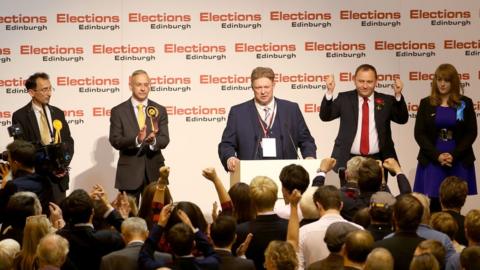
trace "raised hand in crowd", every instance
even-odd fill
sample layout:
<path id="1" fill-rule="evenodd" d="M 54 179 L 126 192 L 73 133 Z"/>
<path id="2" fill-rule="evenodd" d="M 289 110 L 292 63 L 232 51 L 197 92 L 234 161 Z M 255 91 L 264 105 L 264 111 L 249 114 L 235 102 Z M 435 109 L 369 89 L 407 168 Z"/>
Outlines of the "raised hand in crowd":
<path id="1" fill-rule="evenodd" d="M 251 242 L 253 238 L 253 234 L 251 233 L 249 233 L 246 237 L 246 238 L 243 243 L 240 244 L 236 251 L 236 255 L 239 256 L 244 256 L 246 253 Z"/>
<path id="2" fill-rule="evenodd" d="M 335 166 L 336 164 L 336 159 L 329 157 L 328 157 L 321 160 L 320 166 L 317 170 L 317 172 L 322 172 L 327 173 L 332 170 Z"/>
<path id="3" fill-rule="evenodd" d="M 299 250 L 299 222 L 300 224 L 298 213 L 298 204 L 300 201 L 302 196 L 299 190 L 295 189 L 296 190 L 293 190 L 289 197 L 290 207 L 291 207 L 290 218 L 288 223 L 287 238 L 287 242 L 291 243 L 297 253 Z"/>
<path id="4" fill-rule="evenodd" d="M 190 219 L 186 213 L 183 210 L 179 209 L 177 211 L 177 215 L 182 222 L 187 225 L 193 230 L 191 231 L 195 231 L 195 228 L 192 223 Z"/>
<path id="5" fill-rule="evenodd" d="M 231 199 L 221 180 L 218 176 L 215 169 L 212 167 L 207 167 L 209 168 L 205 168 L 202 172 L 202 176 L 213 183 L 214 185 L 222 207 L 227 203 L 231 203 Z M 214 211 L 217 216 L 218 214 L 217 210 L 212 210 Z M 216 219 L 216 216 L 215 218 L 212 211 L 212 218 Z"/>
<path id="6" fill-rule="evenodd" d="M 212 212 L 211 214 L 212 218 L 212 222 L 216 222 L 215 221 L 217 218 L 220 212 L 218 209 L 218 203 L 215 201 L 212 205 Z"/>
<path id="7" fill-rule="evenodd" d="M 8 176 L 10 172 L 10 169 L 9 164 L 5 163 L 0 163 L 0 174 L 2 178 L 1 188 L 0 189 L 3 189 L 8 181 Z"/>
<path id="8" fill-rule="evenodd" d="M 393 158 L 388 158 L 383 161 L 383 168 L 387 169 L 389 172 L 395 175 L 396 175 L 399 173 L 401 173 L 401 168 L 397 160 Z"/>
<path id="9" fill-rule="evenodd" d="M 160 175 L 158 181 L 156 182 L 160 185 L 165 185 L 169 183 L 169 181 L 170 167 L 166 166 L 162 166 L 161 168 L 160 166 L 159 173 Z"/>
<path id="10" fill-rule="evenodd" d="M 62 211 L 60 207 L 54 203 L 53 202 L 49 202 L 50 217 L 49 218 L 52 225 L 56 230 L 63 228 L 65 225 L 65 220 L 64 222 Z"/>
<path id="11" fill-rule="evenodd" d="M 171 202 L 163 207 L 160 213 L 159 218 L 157 224 L 162 227 L 165 227 L 170 217 L 171 213 L 173 209 L 173 205 Z"/>
<path id="12" fill-rule="evenodd" d="M 121 192 L 118 193 L 116 198 L 115 199 L 111 204 L 120 214 L 124 219 L 126 219 L 130 216 L 131 208 L 128 196 L 125 191 L 123 193 Z"/>

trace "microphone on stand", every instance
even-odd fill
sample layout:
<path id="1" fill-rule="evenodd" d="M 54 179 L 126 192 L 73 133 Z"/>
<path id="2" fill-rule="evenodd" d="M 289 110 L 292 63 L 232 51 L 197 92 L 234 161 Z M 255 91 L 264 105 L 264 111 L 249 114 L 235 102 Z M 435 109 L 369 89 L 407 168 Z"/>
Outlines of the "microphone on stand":
<path id="1" fill-rule="evenodd" d="M 255 149 L 254 154 L 252 159 L 254 160 L 257 159 L 258 152 L 260 145 L 261 139 L 262 138 L 257 135 L 256 134 L 254 138 L 255 140 Z"/>
<path id="2" fill-rule="evenodd" d="M 287 131 L 288 136 L 291 144 L 292 148 L 294 151 L 296 155 L 297 159 L 301 159 L 299 155 L 298 154 L 297 147 L 294 141 L 290 131 L 289 128 L 288 123 L 285 123 L 284 126 Z"/>

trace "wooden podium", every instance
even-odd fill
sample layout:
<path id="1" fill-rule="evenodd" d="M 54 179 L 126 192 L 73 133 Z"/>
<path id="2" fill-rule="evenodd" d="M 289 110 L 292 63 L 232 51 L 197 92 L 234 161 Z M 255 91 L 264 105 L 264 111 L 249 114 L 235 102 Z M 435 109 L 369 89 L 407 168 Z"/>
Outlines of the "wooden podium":
<path id="1" fill-rule="evenodd" d="M 311 182 L 316 174 L 316 170 L 319 168 L 321 160 L 313 159 L 290 159 L 288 160 L 241 160 L 237 169 L 234 173 L 230 173 L 230 186 L 231 186 L 239 182 L 243 182 L 249 184 L 254 177 L 259 176 L 267 176 L 273 180 L 277 184 L 278 188 L 278 198 L 282 198 L 281 188 L 282 186 L 279 177 L 282 168 L 288 165 L 293 164 L 297 164 L 303 166 L 309 174 Z"/>

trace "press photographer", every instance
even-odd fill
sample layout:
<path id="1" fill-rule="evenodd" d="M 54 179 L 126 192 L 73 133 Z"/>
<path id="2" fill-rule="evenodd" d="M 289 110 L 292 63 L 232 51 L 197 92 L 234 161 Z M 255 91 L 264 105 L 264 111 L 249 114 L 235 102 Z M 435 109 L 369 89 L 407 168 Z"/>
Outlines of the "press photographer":
<path id="1" fill-rule="evenodd" d="M 1 155 L 2 160 L 8 162 L 0 164 L 2 173 L 3 174 L 11 173 L 11 180 L 3 179 L 0 191 L 0 223 L 4 222 L 8 223 L 9 217 L 4 212 L 7 207 L 7 204 L 11 196 L 17 192 L 24 191 L 30 191 L 36 194 L 41 202 L 44 213 L 47 213 L 49 202 L 52 198 L 52 186 L 48 178 L 37 173 L 35 169 L 37 148 L 31 143 L 20 139 L 14 141 L 7 146 L 7 151 L 4 151 Z"/>
<path id="2" fill-rule="evenodd" d="M 47 175 L 51 182 L 53 195 L 53 202 L 58 203 L 65 198 L 65 193 L 69 186 L 69 180 L 68 167 L 74 154 L 74 141 L 70 134 L 69 126 L 65 119 L 64 112 L 58 108 L 49 104 L 52 94 L 54 90 L 46 73 L 35 73 L 26 80 L 25 86 L 32 99 L 27 105 L 14 112 L 12 118 L 14 138 L 32 142 L 37 148 L 37 159 L 39 162 L 36 167 L 38 173 Z"/>

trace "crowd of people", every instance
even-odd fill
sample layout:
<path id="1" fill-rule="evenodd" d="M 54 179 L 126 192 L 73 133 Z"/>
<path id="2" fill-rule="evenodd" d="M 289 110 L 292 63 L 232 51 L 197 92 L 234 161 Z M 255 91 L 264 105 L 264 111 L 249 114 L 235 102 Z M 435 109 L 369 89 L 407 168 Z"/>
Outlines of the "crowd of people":
<path id="1" fill-rule="evenodd" d="M 471 209 L 464 217 L 461 213 L 468 193 L 468 184 L 456 176 L 447 177 L 439 187 L 440 211 L 432 213 L 429 196 L 413 192 L 397 161 L 393 158 L 382 162 L 363 157 L 353 157 L 347 164 L 345 175 L 339 186 L 325 185 L 325 175 L 335 167 L 336 159 L 324 157 L 316 172 L 307 172 L 302 166 L 293 164 L 284 167 L 279 176 L 281 187 L 277 186 L 273 180 L 265 176 L 257 176 L 248 184 L 239 182 L 227 190 L 213 168 L 205 168 L 202 173 L 207 187 L 213 185 L 218 195 L 220 209 L 214 209 L 209 218 L 194 202 L 182 201 L 173 203 L 168 186 L 170 169 L 164 166 L 159 169 L 160 178 L 145 189 L 138 207 L 134 196 L 121 192 L 111 201 L 101 185 L 96 185 L 88 192 L 81 189 L 74 190 L 58 206 L 47 198 L 37 196 L 42 192 L 18 191 L 11 194 L 0 190 L 0 197 L 7 201 L 0 231 L 0 269 L 262 269 L 435 269 L 480 269 L 480 209 Z M 389 192 L 385 182 L 384 169 L 394 175 L 400 191 L 396 197 Z M 8 185 L 21 186 L 31 180 L 25 177 L 9 181 Z M 9 149 L 28 144 L 18 139 L 9 145 Z M 277 196 L 280 187 L 286 204 L 279 204 Z M 23 147 L 23 155 L 32 154 L 28 147 Z M 52 187 L 43 186 L 43 193 Z"/>
<path id="2" fill-rule="evenodd" d="M 393 84 L 393 96 L 376 92 L 377 74 L 375 67 L 365 64 L 358 67 L 353 78 L 355 89 L 334 95 L 335 79 L 329 75 L 319 115 L 322 121 L 341 120 L 331 157 L 322 159 L 316 172 L 308 172 L 301 165 L 292 164 L 284 167 L 279 176 L 281 188 L 268 176 L 255 176 L 249 183 L 239 182 L 227 189 L 213 168 L 205 168 L 201 173 L 215 188 L 220 206 L 215 203 L 210 218 L 192 201 L 173 202 L 168 185 L 170 172 L 161 151 L 169 144 L 168 119 L 165 108 L 149 99 L 150 81 L 148 74 L 142 70 L 133 71 L 130 80 L 131 97 L 111 110 L 109 142 L 120 152 L 115 183 L 119 192 L 113 201 L 99 184 L 89 190 L 77 189 L 66 196 L 69 178 L 68 167 L 73 154 L 73 142 L 63 112 L 48 103 L 53 89 L 46 73 L 36 73 L 26 80 L 26 87 L 33 101 L 13 114 L 15 140 L 7 146 L 6 158 L 9 162 L 0 164 L 2 179 L 0 191 L 0 269 L 44 270 L 63 269 L 146 269 L 262 269 L 283 270 L 324 269 L 441 270 L 480 269 L 480 209 L 462 210 L 468 194 L 477 194 L 473 147 L 477 134 L 477 122 L 472 100 L 463 95 L 457 70 L 450 64 L 441 64 L 435 72 L 430 95 L 421 100 L 416 119 L 414 136 L 419 146 L 418 163 L 413 188 L 399 164 L 392 137 L 391 123 L 405 124 L 409 117 L 402 91 L 403 83 L 397 78 Z M 274 98 L 275 74 L 271 68 L 257 67 L 252 71 L 251 80 L 254 98 L 231 108 L 227 124 L 218 147 L 219 158 L 226 171 L 235 172 L 241 159 L 296 159 L 299 151 L 305 159 L 316 159 L 316 146 L 297 103 Z M 327 174 L 332 170 L 340 174 L 339 185 L 325 185 Z M 387 182 L 389 175 L 398 186 L 399 196 L 392 195 Z M 284 204 L 277 202 L 280 188 Z"/>

